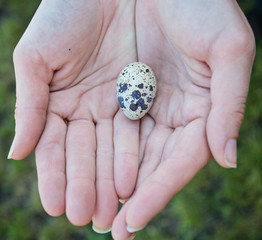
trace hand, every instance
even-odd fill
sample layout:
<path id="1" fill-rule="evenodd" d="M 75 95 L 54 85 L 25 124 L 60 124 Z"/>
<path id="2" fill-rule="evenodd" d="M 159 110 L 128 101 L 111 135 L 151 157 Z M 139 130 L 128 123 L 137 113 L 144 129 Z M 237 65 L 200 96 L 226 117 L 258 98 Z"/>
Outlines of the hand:
<path id="1" fill-rule="evenodd" d="M 174 195 L 190 181 L 193 177 L 213 156 L 222 167 L 236 167 L 236 141 L 243 116 L 254 54 L 254 40 L 252 32 L 243 14 L 235 1 L 184 0 L 164 1 L 154 1 L 138 0 L 136 7 L 136 19 L 138 60 L 146 63 L 155 71 L 158 82 L 158 92 L 153 106 L 148 115 L 141 121 L 140 138 L 140 166 L 136 190 L 134 194 L 121 209 L 113 224 L 112 234 L 117 239 L 126 239 L 131 235 L 126 230 L 127 225 L 130 232 L 134 232 L 142 228 L 171 200 Z"/>
<path id="2" fill-rule="evenodd" d="M 136 50 L 134 24 L 134 1 L 66 1 L 58 0 L 50 1 L 46 0 L 42 2 L 34 17 L 15 50 L 14 55 L 14 60 L 17 84 L 16 125 L 16 134 L 8 157 L 15 159 L 25 158 L 36 147 L 36 160 L 40 195 L 43 206 L 49 215 L 58 216 L 66 212 L 68 218 L 73 224 L 80 225 L 87 224 L 93 216 L 93 223 L 100 228 L 105 229 L 110 228 L 118 208 L 118 199 L 113 180 L 113 118 L 119 109 L 115 94 L 116 79 L 121 69 L 127 64 L 137 59 Z M 131 182 L 130 191 L 127 195 L 133 191 Z M 134 178 L 133 189 L 136 178 Z"/>

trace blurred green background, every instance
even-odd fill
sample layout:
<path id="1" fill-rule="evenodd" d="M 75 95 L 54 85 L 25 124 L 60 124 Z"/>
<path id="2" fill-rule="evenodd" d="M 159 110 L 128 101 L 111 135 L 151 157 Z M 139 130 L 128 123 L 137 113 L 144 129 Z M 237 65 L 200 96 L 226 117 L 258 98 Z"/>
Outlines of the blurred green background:
<path id="1" fill-rule="evenodd" d="M 165 210 L 160 213 L 146 228 L 138 233 L 136 239 L 167 240 L 171 239 L 184 240 L 257 240 L 262 239 L 262 166 L 261 162 L 262 152 L 262 31 L 262 11 L 260 1 L 238 1 L 250 21 L 256 34 L 257 52 L 253 70 L 245 118 L 240 133 L 238 155 L 238 169 L 222 169 L 213 160 L 172 200 Z M 90 225 L 83 227 L 76 227 L 71 225 L 64 216 L 54 218 L 47 215 L 42 208 L 38 194 L 35 164 L 33 155 L 22 161 L 15 161 L 6 159 L 14 132 L 14 122 L 13 113 L 15 102 L 15 80 L 12 59 L 12 53 L 15 46 L 25 29 L 41 0 L 0 0 L 0 146 L 0 240 L 29 240 L 33 239 L 48 240 L 81 240 L 102 240 L 111 239 L 110 234 L 100 235 L 93 232 Z"/>

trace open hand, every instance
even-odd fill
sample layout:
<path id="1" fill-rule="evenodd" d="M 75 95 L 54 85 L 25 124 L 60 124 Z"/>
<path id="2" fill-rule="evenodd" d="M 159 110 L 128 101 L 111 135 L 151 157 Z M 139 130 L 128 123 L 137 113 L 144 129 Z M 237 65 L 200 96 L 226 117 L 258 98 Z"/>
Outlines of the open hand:
<path id="1" fill-rule="evenodd" d="M 137 0 L 136 9 L 136 20 L 138 60 L 147 64 L 155 71 L 158 83 L 158 93 L 152 108 L 147 116 L 141 120 L 140 129 L 140 165 L 136 190 L 133 196 L 125 203 L 113 224 L 112 234 L 115 239 L 126 239 L 130 236 L 130 232 L 134 232 L 144 227 L 160 210 L 164 208 L 174 195 L 190 181 L 193 177 L 213 156 L 222 167 L 236 167 L 236 141 L 243 116 L 248 89 L 250 74 L 254 56 L 254 39 L 250 28 L 243 14 L 235 1 L 179 0 L 150 1 L 142 0 Z"/>
<path id="2" fill-rule="evenodd" d="M 51 215 L 57 216 L 66 212 L 67 216 L 72 223 L 78 225 L 88 224 L 92 217 L 95 225 L 102 229 L 110 228 L 118 207 L 118 197 L 116 193 L 113 178 L 113 118 L 119 109 L 115 94 L 116 78 L 124 65 L 137 60 L 134 24 L 134 1 L 66 1 L 58 0 L 50 1 L 44 0 L 41 4 L 30 24 L 16 48 L 14 55 L 14 60 L 17 83 L 16 126 L 16 134 L 8 157 L 15 159 L 25 158 L 36 146 L 36 158 L 40 197 L 45 210 Z M 130 185 L 127 196 L 132 193 L 135 185 L 136 175 Z M 138 140 L 138 130 L 135 137 L 135 145 Z"/>

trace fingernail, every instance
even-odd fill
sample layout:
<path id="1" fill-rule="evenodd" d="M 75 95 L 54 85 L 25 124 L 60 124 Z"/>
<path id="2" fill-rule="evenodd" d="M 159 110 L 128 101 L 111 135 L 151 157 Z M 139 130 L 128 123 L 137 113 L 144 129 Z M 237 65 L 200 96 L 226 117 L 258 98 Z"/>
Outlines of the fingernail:
<path id="1" fill-rule="evenodd" d="M 99 234 L 104 234 L 110 232 L 112 229 L 112 227 L 108 228 L 109 229 L 104 229 L 97 227 L 93 224 L 92 227 L 93 231 L 94 231 Z"/>
<path id="2" fill-rule="evenodd" d="M 129 227 L 128 225 L 126 228 L 129 233 L 134 233 L 143 229 L 145 227 L 137 228 L 137 229 Z"/>
<path id="3" fill-rule="evenodd" d="M 128 199 L 119 199 L 119 202 L 122 204 L 126 203 Z"/>
<path id="4" fill-rule="evenodd" d="M 227 143 L 225 149 L 225 155 L 224 160 L 227 166 L 231 168 L 236 168 L 237 166 L 237 143 L 236 139 L 229 139 Z"/>
<path id="5" fill-rule="evenodd" d="M 9 151 L 7 159 L 12 159 L 12 155 L 14 151 L 14 145 L 15 147 L 14 141 L 15 143 L 15 138 L 14 138 Z"/>

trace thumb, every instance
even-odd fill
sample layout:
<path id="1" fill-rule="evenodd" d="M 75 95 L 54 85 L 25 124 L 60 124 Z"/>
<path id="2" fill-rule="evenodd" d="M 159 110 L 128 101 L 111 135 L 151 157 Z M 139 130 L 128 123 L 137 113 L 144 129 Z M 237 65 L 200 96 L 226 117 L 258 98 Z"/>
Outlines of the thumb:
<path id="1" fill-rule="evenodd" d="M 45 125 L 49 94 L 49 88 L 48 84 L 52 76 L 52 72 L 45 64 L 40 54 L 32 50 L 27 50 L 29 43 L 18 44 L 14 52 L 14 63 L 16 79 L 16 101 L 15 120 L 16 124 L 15 131 L 15 136 L 8 155 L 8 158 L 17 159 L 23 159 L 33 151 L 39 139 Z"/>
<path id="2" fill-rule="evenodd" d="M 249 82 L 254 56 L 254 50 L 255 46 L 253 36 L 248 34 L 248 36 L 240 38 L 240 41 L 234 43 L 227 47 L 226 48 L 224 43 L 222 52 L 220 47 L 210 56 L 215 60 L 212 60 L 210 66 L 213 72 L 211 83 L 211 108 L 207 123 L 207 135 L 209 146 L 213 156 L 220 165 L 227 168 L 235 168 L 237 165 L 237 140 L 245 109 L 245 104 L 249 86 Z"/>

